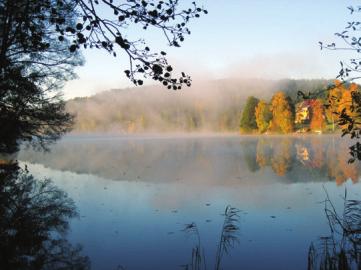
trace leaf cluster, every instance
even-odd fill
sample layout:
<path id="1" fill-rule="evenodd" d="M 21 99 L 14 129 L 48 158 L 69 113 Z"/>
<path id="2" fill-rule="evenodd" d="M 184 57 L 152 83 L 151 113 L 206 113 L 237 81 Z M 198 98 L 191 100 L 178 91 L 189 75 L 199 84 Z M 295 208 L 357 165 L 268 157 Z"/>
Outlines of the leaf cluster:
<path id="1" fill-rule="evenodd" d="M 178 0 L 165 0 L 161 1 L 147 0 L 129 0 L 125 1 L 109 0 L 78 0 L 74 1 L 66 0 L 57 0 L 60 5 L 68 5 L 73 2 L 74 8 L 78 13 L 76 25 L 70 24 L 62 15 L 57 13 L 51 15 L 56 17 L 53 21 L 56 30 L 59 35 L 59 41 L 69 41 L 69 52 L 75 52 L 83 48 L 93 48 L 105 50 L 116 57 L 118 53 L 122 53 L 128 56 L 129 60 L 129 69 L 124 70 L 126 75 L 135 85 L 143 85 L 143 78 L 151 78 L 162 83 L 165 86 L 174 90 L 181 89 L 182 85 L 191 86 L 191 77 L 182 72 L 180 77 L 176 78 L 173 74 L 173 68 L 168 62 L 166 58 L 166 52 L 153 52 L 146 43 L 146 41 L 140 38 L 136 39 L 131 38 L 126 35 L 126 29 L 138 25 L 144 30 L 157 29 L 163 33 L 170 46 L 179 47 L 181 43 L 185 40 L 186 35 L 192 34 L 187 25 L 192 19 L 198 18 L 203 14 L 208 14 L 207 10 L 203 9 L 193 2 L 189 8 L 180 9 L 180 4 Z M 102 15 L 103 11 L 112 14 L 106 17 Z"/>

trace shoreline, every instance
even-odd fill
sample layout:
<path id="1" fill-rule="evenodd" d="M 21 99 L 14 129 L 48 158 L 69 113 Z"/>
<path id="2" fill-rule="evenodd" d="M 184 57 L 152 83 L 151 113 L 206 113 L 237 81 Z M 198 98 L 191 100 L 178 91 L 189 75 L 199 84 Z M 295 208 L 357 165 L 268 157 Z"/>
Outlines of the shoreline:
<path id="1" fill-rule="evenodd" d="M 161 133 L 163 132 L 155 133 L 120 133 L 98 132 L 90 133 L 92 132 L 83 133 L 78 132 L 74 133 L 69 133 L 64 135 L 62 139 L 97 139 L 101 138 L 128 139 L 153 139 L 162 138 L 166 139 L 179 138 L 213 138 L 230 137 L 234 138 L 251 137 L 267 138 L 278 137 L 295 137 L 299 138 L 314 137 L 336 137 L 341 138 L 341 133 L 324 133 L 320 134 L 312 133 L 299 133 L 277 134 L 242 134 L 238 132 L 224 132 L 226 133 L 218 132 L 181 132 Z M 346 139 L 350 137 L 345 136 Z"/>

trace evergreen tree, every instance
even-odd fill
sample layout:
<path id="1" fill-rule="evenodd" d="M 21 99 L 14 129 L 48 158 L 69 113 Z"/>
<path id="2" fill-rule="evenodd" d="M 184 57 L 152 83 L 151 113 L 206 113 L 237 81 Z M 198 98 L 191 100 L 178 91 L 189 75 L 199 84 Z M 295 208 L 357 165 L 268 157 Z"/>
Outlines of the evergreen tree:
<path id="1" fill-rule="evenodd" d="M 244 107 L 241 118 L 240 127 L 242 132 L 249 132 L 253 130 L 257 129 L 257 125 L 255 115 L 255 109 L 259 101 L 258 99 L 252 96 L 249 96 Z"/>

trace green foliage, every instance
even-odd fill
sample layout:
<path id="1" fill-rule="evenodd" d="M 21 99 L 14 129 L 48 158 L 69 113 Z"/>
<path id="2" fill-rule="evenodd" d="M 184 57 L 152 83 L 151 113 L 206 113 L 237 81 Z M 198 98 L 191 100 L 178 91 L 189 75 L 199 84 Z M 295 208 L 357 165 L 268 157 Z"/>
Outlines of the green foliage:
<path id="1" fill-rule="evenodd" d="M 269 104 L 268 105 L 265 101 L 261 100 L 257 105 L 256 109 L 255 110 L 255 116 L 257 124 L 258 129 L 260 133 L 262 133 L 266 132 L 270 124 L 270 122 L 272 118 L 272 112 L 271 112 Z"/>
<path id="2" fill-rule="evenodd" d="M 257 129 L 257 125 L 255 115 L 255 110 L 257 105 L 259 101 L 260 100 L 252 96 L 249 96 L 247 100 L 242 113 L 240 124 L 241 131 L 246 132 L 248 132 Z"/>
<path id="3" fill-rule="evenodd" d="M 307 79 L 296 80 L 290 79 L 292 80 L 283 79 L 285 80 L 281 80 L 277 86 L 278 88 L 276 89 L 282 89 L 286 96 L 290 97 L 292 100 L 300 102 L 304 100 L 298 96 L 298 91 L 309 93 L 319 93 L 318 96 L 320 98 L 327 99 L 327 93 L 328 92 L 324 91 L 332 81 L 331 80 L 315 79 L 305 80 Z"/>

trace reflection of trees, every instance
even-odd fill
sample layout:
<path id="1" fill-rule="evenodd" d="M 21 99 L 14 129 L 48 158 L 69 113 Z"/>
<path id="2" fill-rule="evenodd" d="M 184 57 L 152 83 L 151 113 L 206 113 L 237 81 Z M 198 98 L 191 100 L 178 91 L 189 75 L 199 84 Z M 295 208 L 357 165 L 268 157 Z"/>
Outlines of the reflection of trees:
<path id="1" fill-rule="evenodd" d="M 26 171 L 19 169 L 17 164 L 10 164 L 2 163 L 0 166 L 0 269 L 90 269 L 90 263 L 88 258 L 80 255 L 81 248 L 78 246 L 74 247 L 64 238 L 69 226 L 68 221 L 72 218 L 77 216 L 74 202 L 68 197 L 66 193 L 54 186 L 49 179 L 41 181 L 36 179 Z"/>
<path id="2" fill-rule="evenodd" d="M 197 181 L 226 185 L 241 174 L 268 167 L 281 177 L 276 177 L 276 180 L 284 182 L 304 182 L 311 181 L 315 182 L 334 181 L 340 184 L 350 178 L 354 182 L 358 181 L 361 163 L 348 164 L 348 141 L 325 135 L 321 136 L 269 136 L 236 138 L 166 138 L 156 137 L 152 139 L 138 138 L 122 138 L 114 140 L 104 139 L 93 139 L 82 140 L 70 139 L 54 146 L 50 153 L 42 154 L 30 150 L 19 153 L 18 159 L 32 163 L 39 163 L 51 168 L 59 170 L 67 170 L 78 173 L 94 174 L 105 178 L 117 180 L 137 180 L 151 182 L 164 182 L 177 181 L 177 179 L 192 179 L 192 182 Z"/>
<path id="3" fill-rule="evenodd" d="M 312 150 L 311 157 L 313 164 L 314 167 L 320 169 L 324 166 L 325 160 L 324 156 L 325 152 L 325 147 L 322 143 L 320 139 L 312 138 L 311 141 L 311 148 Z"/>
<path id="4" fill-rule="evenodd" d="M 356 163 L 351 163 L 353 164 L 348 163 L 349 157 L 349 151 L 347 143 L 342 143 L 336 147 L 334 144 L 330 144 L 328 148 L 327 156 L 328 158 L 327 162 L 328 170 L 328 174 L 329 178 L 334 179 L 338 185 L 340 185 L 350 178 L 354 183 L 358 182 L 359 176 L 359 165 Z"/>
<path id="5" fill-rule="evenodd" d="M 257 162 L 255 154 L 257 150 L 257 145 L 254 143 L 246 142 L 242 142 L 242 146 L 244 158 L 244 160 L 248 168 L 251 172 L 256 172 L 258 169 L 259 171 L 260 166 Z"/>
<path id="6" fill-rule="evenodd" d="M 319 137 L 313 137 L 309 139 L 301 138 L 287 138 L 278 138 L 272 139 L 266 138 L 260 138 L 257 143 L 256 154 L 256 161 L 260 167 L 265 167 L 270 166 L 275 173 L 280 176 L 285 176 L 287 173 L 294 180 L 312 172 L 310 176 L 317 175 L 326 179 L 335 180 L 338 186 L 349 179 L 354 183 L 358 182 L 360 169 L 360 165 L 356 163 L 348 164 L 349 149 L 347 141 L 338 139 L 327 142 L 323 142 L 324 139 Z M 295 157 L 297 161 L 296 166 L 292 166 Z"/>
<path id="7" fill-rule="evenodd" d="M 328 193 L 325 201 L 325 211 L 330 229 L 330 235 L 320 238 L 316 244 L 312 243 L 309 248 L 308 259 L 308 269 L 311 270 L 315 269 L 330 270 L 338 270 L 361 269 L 361 201 L 347 199 L 347 194 L 345 191 L 344 206 L 342 215 L 338 214 L 328 195 Z"/>
<path id="8" fill-rule="evenodd" d="M 259 166 L 262 168 L 267 166 L 270 165 L 271 155 L 272 157 L 271 149 L 271 145 L 269 144 L 269 140 L 262 138 L 261 137 L 258 141 L 256 151 L 256 160 Z"/>
<path id="9" fill-rule="evenodd" d="M 273 150 L 273 155 L 271 159 L 271 164 L 272 168 L 276 174 L 280 176 L 284 176 L 289 169 L 290 169 L 292 161 L 292 140 L 289 138 L 287 138 L 274 145 Z"/>
<path id="10" fill-rule="evenodd" d="M 256 151 L 256 158 L 257 162 L 260 167 L 265 167 L 270 165 L 272 169 L 276 174 L 280 176 L 284 176 L 290 169 L 292 164 L 293 158 L 293 151 L 292 153 L 293 145 L 293 139 L 289 138 L 265 139 L 261 138 L 258 141 Z"/>

